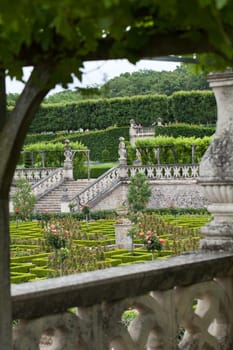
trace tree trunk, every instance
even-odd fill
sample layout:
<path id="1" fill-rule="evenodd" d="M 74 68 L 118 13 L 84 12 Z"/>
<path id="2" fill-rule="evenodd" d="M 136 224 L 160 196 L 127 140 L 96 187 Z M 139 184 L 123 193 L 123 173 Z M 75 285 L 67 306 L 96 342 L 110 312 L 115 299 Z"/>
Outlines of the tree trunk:
<path id="1" fill-rule="evenodd" d="M 51 78 L 52 71 L 41 66 L 34 70 L 21 95 L 16 104 L 15 108 L 7 118 L 4 106 L 0 107 L 0 157 L 1 161 L 0 172 L 0 259 L 0 350 L 12 350 L 12 315 L 10 289 L 10 248 L 9 225 L 9 193 L 15 169 L 20 153 L 25 137 L 36 110 L 49 90 L 47 89 L 48 83 Z M 6 103 L 5 83 L 2 81 L 6 78 L 2 69 L 0 72 L 0 105 Z"/>
<path id="2" fill-rule="evenodd" d="M 10 284 L 9 247 L 9 226 L 8 228 L 9 217 L 8 198 L 2 198 L 0 193 L 0 255 L 1 259 L 0 268 L 0 350 L 5 350 L 12 349 L 12 335 L 11 337 L 12 329 L 11 311 L 10 288 Z"/>

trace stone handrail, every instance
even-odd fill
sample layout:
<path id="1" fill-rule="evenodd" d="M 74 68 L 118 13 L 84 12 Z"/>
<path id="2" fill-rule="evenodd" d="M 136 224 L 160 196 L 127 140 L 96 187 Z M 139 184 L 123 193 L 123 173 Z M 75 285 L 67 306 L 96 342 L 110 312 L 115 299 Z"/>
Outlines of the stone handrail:
<path id="1" fill-rule="evenodd" d="M 64 169 L 62 168 L 57 168 L 57 169 L 50 173 L 49 174 L 47 177 L 45 177 L 36 183 L 32 186 L 32 191 L 37 197 L 38 198 L 44 195 L 61 184 L 64 180 Z"/>
<path id="2" fill-rule="evenodd" d="M 229 253 L 193 253 L 163 260 L 78 274 L 18 285 L 12 285 L 12 292 L 13 319 L 18 320 L 13 330 L 13 350 L 37 349 L 76 350 L 189 350 L 233 350 L 233 296 L 232 291 L 233 255 Z M 122 314 L 129 309 L 134 310 L 136 319 L 132 320 L 127 329 L 122 322 Z"/>
<path id="3" fill-rule="evenodd" d="M 19 168 L 15 170 L 15 171 L 13 179 L 14 182 L 18 182 L 16 181 L 21 178 L 26 179 L 30 182 L 35 182 L 40 180 L 48 176 L 54 172 L 57 168 L 25 168 L 19 169 Z"/>
<path id="4" fill-rule="evenodd" d="M 99 177 L 96 181 L 93 182 L 86 188 L 77 195 L 70 199 L 70 203 L 74 203 L 76 205 L 75 210 L 79 210 L 79 205 L 81 204 L 85 204 L 89 203 L 99 196 L 107 191 L 117 184 L 120 180 L 119 171 L 119 167 L 115 167 L 111 169 L 110 169 L 105 173 Z"/>

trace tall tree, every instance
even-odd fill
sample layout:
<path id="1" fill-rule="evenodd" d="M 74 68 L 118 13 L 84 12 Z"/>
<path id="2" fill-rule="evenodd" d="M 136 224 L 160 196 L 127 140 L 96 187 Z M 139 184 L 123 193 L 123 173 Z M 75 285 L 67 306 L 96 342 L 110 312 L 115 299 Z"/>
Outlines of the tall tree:
<path id="1" fill-rule="evenodd" d="M 215 53 L 214 59 L 206 63 L 214 62 L 215 68 L 233 66 L 233 20 L 232 16 L 233 4 L 232 0 L 169 0 L 165 1 L 153 0 L 142 1 L 130 0 L 59 0 L 55 1 L 49 0 L 14 0 L 10 1 L 2 0 L 0 4 L 0 157 L 1 161 L 0 174 L 0 254 L 1 258 L 0 271 L 0 350 L 7 350 L 12 348 L 11 334 L 11 311 L 9 265 L 9 191 L 15 168 L 25 136 L 36 110 L 47 93 L 58 83 L 65 85 L 72 81 L 72 74 L 81 76 L 82 62 L 89 60 L 120 58 L 128 58 L 131 62 L 135 62 L 140 58 L 173 54 L 174 55 L 198 53 Z M 32 66 L 33 70 L 12 112 L 8 116 L 6 108 L 5 74 L 21 79 L 23 66 Z M 206 61 L 208 56 L 203 56 Z"/>
<path id="2" fill-rule="evenodd" d="M 165 71 L 159 72 L 151 70 L 144 70 L 137 72 L 120 74 L 121 75 L 110 80 L 100 88 L 100 92 L 104 92 L 105 96 L 110 97 L 127 96 L 151 94 L 163 94 L 170 95 L 177 91 L 204 90 L 209 88 L 204 74 L 202 73 L 196 75 L 183 66 L 173 71 Z"/>

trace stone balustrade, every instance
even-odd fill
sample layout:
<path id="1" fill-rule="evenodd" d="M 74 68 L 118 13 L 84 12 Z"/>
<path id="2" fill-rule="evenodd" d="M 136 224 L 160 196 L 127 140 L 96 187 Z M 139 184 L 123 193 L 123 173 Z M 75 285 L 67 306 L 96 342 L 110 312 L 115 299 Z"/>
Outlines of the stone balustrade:
<path id="1" fill-rule="evenodd" d="M 177 179 L 196 179 L 198 176 L 198 172 L 199 168 L 198 165 L 167 165 L 145 166 L 128 166 L 124 165 L 111 169 L 100 177 L 98 179 L 77 195 L 70 199 L 69 198 L 69 203 L 75 204 L 74 210 L 79 210 L 80 203 L 84 204 L 88 204 L 93 203 L 96 199 L 101 197 L 109 191 L 113 189 L 116 185 L 121 183 L 121 181 L 128 181 L 132 177 L 138 172 L 145 174 L 148 178 L 148 180 L 159 180 L 164 179 L 168 180 Z M 68 205 L 66 202 L 66 208 Z"/>
<path id="2" fill-rule="evenodd" d="M 13 328 L 13 346 L 14 350 L 54 349 L 59 350 L 172 350 L 233 350 L 233 314 L 232 310 L 233 302 L 233 255 L 229 253 L 204 253 L 199 252 L 151 262 L 84 273 L 17 285 L 12 285 L 12 297 L 13 319 L 18 320 Z M 136 318 L 127 327 L 122 322 L 122 314 L 129 309 L 134 309 Z"/>
<path id="3" fill-rule="evenodd" d="M 32 191 L 37 197 L 38 198 L 55 188 L 61 184 L 64 180 L 64 169 L 62 168 L 58 168 L 54 170 L 52 171 L 54 172 L 50 172 L 47 176 L 43 178 L 32 186 Z"/>
<path id="4" fill-rule="evenodd" d="M 176 179 L 197 178 L 198 176 L 199 171 L 199 167 L 200 166 L 191 164 L 183 165 L 178 165 L 174 164 L 176 165 L 166 165 L 144 166 L 128 166 L 127 169 L 127 173 L 126 173 L 128 178 L 133 177 L 138 172 L 140 172 L 144 174 L 149 178 L 147 179 Z"/>
<path id="5" fill-rule="evenodd" d="M 86 204 L 92 201 L 100 195 L 107 191 L 117 184 L 120 180 L 119 166 L 111 169 L 98 178 L 98 179 L 91 184 L 84 190 L 82 191 L 77 195 L 72 198 L 71 197 L 70 203 L 73 203 L 77 206 L 73 208 L 78 211 L 80 203 L 81 204 Z"/>
<path id="6" fill-rule="evenodd" d="M 139 136 L 143 137 L 144 136 L 148 136 L 153 137 L 155 134 L 155 128 L 153 127 L 137 127 L 135 131 L 136 131 L 136 135 Z"/>
<path id="7" fill-rule="evenodd" d="M 21 178 L 26 179 L 30 182 L 34 182 L 32 183 L 39 181 L 53 173 L 57 168 L 27 168 L 19 169 L 19 168 L 15 170 L 13 181 L 16 182 L 17 182 L 17 180 Z"/>

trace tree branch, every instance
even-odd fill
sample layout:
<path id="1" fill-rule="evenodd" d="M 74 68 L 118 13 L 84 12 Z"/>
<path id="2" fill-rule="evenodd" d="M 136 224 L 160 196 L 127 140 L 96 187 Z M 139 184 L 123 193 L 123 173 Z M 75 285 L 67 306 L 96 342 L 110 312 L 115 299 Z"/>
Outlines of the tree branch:
<path id="1" fill-rule="evenodd" d="M 121 41 L 110 38 L 103 38 L 98 41 L 97 47 L 85 54 L 80 54 L 82 47 L 78 47 L 71 49 L 67 49 L 66 53 L 68 57 L 75 57 L 82 61 L 116 59 L 127 58 L 136 60 L 155 57 L 171 55 L 178 55 L 198 53 L 218 52 L 217 48 L 211 42 L 207 33 L 201 29 L 197 29 L 196 31 L 192 30 L 175 31 L 163 33 L 155 32 L 150 33 L 142 31 L 137 33 L 134 39 L 130 38 L 131 33 L 127 31 Z M 35 44 L 29 47 L 23 47 L 20 52 L 18 58 L 28 66 L 33 66 L 34 64 L 32 57 L 36 57 L 37 60 L 45 56 L 45 51 L 39 46 Z M 53 49 L 49 51 L 46 55 L 47 60 L 51 63 L 54 61 L 54 57 L 62 57 L 63 53 L 59 51 L 62 45 L 55 45 Z M 228 32 L 233 42 L 233 29 L 231 28 Z M 62 37 L 57 37 L 56 41 L 62 42 Z"/>
<path id="2" fill-rule="evenodd" d="M 24 89 L 18 100 L 14 109 L 3 125 L 0 131 L 0 155 L 1 159 L 0 176 L 0 188 L 1 198 L 8 195 L 9 190 L 15 169 L 26 134 L 33 119 L 35 112 L 43 99 L 50 89 L 44 87 L 47 86 L 51 78 L 53 70 L 45 65 L 41 65 L 34 68 L 28 81 L 26 84 Z"/>

